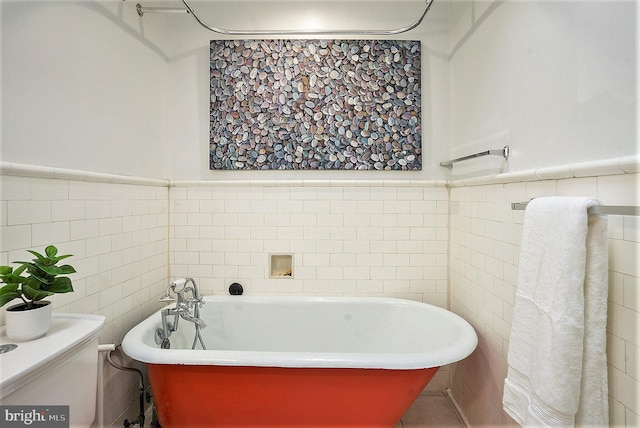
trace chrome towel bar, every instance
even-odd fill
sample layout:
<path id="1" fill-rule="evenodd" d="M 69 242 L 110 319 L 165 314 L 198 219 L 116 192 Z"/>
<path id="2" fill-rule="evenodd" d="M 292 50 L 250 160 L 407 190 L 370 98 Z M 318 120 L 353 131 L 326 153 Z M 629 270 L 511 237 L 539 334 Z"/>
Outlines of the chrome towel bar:
<path id="1" fill-rule="evenodd" d="M 489 155 L 495 155 L 502 156 L 506 159 L 508 159 L 510 152 L 510 148 L 508 145 L 500 149 L 489 150 L 458 158 L 456 159 L 446 161 L 440 163 L 440 166 L 450 168 L 448 169 L 453 169 L 453 164 L 458 162 Z"/>
<path id="2" fill-rule="evenodd" d="M 142 6 L 139 2 L 136 6 L 137 13 L 141 18 L 146 13 L 190 13 L 186 8 L 177 7 L 179 8 L 173 7 L 154 7 Z"/>
<path id="3" fill-rule="evenodd" d="M 598 214 L 621 215 L 631 215 L 635 216 L 640 215 L 640 207 L 636 206 L 626 206 L 604 205 L 596 205 L 598 206 L 593 206 L 587 211 L 591 214 Z M 511 203 L 511 210 L 525 210 L 529 202 L 521 202 L 517 203 Z"/>

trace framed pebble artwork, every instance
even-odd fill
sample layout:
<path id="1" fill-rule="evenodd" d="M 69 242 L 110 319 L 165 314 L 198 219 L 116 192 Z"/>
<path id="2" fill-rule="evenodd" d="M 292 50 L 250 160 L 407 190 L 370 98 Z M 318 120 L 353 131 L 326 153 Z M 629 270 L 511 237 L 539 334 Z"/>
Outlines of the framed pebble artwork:
<path id="1" fill-rule="evenodd" d="M 393 40 L 212 40 L 210 46 L 210 170 L 422 170 L 421 110 L 421 47 L 419 41 Z"/>

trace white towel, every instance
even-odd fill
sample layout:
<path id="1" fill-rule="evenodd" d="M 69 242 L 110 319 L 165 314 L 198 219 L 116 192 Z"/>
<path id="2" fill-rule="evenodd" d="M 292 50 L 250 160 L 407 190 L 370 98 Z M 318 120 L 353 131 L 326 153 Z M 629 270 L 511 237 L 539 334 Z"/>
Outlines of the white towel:
<path id="1" fill-rule="evenodd" d="M 505 380 L 503 402 L 504 409 L 522 426 L 608 426 L 608 400 L 606 350 L 606 323 L 608 278 L 607 223 L 606 216 L 588 215 L 586 210 L 599 202 L 588 198 L 550 197 L 534 199 L 528 204 L 525 215 L 513 320 L 508 355 L 508 372 Z"/>

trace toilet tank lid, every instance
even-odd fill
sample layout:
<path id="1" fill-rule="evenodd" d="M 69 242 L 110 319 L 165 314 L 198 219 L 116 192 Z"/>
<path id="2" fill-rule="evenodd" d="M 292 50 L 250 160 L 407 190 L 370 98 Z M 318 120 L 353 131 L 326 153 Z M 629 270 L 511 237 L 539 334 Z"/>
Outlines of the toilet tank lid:
<path id="1" fill-rule="evenodd" d="M 41 338 L 25 342 L 14 342 L 6 336 L 4 327 L 0 327 L 0 345 L 13 344 L 18 345 L 12 351 L 0 354 L 0 399 L 10 394 L 25 384 L 38 377 L 59 363 L 68 359 L 82 347 L 93 340 L 100 334 L 105 322 L 105 317 L 100 315 L 56 313 L 52 315 L 51 326 L 47 333 Z"/>

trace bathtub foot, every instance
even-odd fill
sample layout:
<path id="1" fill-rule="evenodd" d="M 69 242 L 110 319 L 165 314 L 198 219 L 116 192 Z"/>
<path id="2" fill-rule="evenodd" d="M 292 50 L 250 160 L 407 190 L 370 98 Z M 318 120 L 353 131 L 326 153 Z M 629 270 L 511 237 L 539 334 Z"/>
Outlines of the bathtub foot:
<path id="1" fill-rule="evenodd" d="M 152 404 L 151 408 L 152 412 L 151 420 L 150 425 L 151 428 L 161 428 L 161 426 L 158 419 L 155 404 Z"/>

